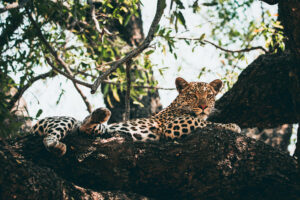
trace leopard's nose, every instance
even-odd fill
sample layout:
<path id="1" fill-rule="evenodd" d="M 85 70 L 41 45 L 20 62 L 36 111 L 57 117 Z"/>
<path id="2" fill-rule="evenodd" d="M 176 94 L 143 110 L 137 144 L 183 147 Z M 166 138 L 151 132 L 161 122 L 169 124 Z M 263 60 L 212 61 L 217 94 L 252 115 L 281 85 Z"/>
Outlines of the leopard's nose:
<path id="1" fill-rule="evenodd" d="M 204 109 L 203 110 L 208 107 L 206 104 L 200 104 L 200 108 Z"/>

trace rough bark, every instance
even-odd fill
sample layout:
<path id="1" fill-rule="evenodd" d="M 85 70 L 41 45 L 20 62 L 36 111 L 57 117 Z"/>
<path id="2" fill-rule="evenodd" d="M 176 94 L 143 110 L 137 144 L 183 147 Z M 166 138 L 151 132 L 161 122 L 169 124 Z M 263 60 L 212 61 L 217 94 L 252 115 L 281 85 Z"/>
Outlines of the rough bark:
<path id="1" fill-rule="evenodd" d="M 55 185 L 60 191 L 70 182 L 85 188 L 89 188 L 96 192 L 106 190 L 128 191 L 158 199 L 283 199 L 295 199 L 300 198 L 300 191 L 295 160 L 286 153 L 281 152 L 262 142 L 248 138 L 240 134 L 235 134 L 229 131 L 217 130 L 212 127 L 200 130 L 196 130 L 194 134 L 176 142 L 172 141 L 143 143 L 134 143 L 128 138 L 119 134 L 107 139 L 91 138 L 80 134 L 75 137 L 67 137 L 68 153 L 63 158 L 57 158 L 46 151 L 43 146 L 41 138 L 29 136 L 9 142 L 11 146 L 1 143 L 0 148 L 1 169 L 5 169 L 0 177 L 2 198 L 10 194 L 19 192 L 18 187 L 27 187 L 29 180 L 33 189 L 36 184 L 41 186 L 46 194 L 48 186 L 52 192 Z M 32 192 L 39 196 L 39 186 L 36 190 L 32 189 Z M 59 177 L 55 183 L 50 177 L 57 177 L 56 173 Z M 41 169 L 41 174 L 35 172 L 37 168 Z M 10 170 L 18 168 L 15 173 Z M 59 192 L 55 195 L 65 195 Z"/>
<path id="2" fill-rule="evenodd" d="M 288 37 L 287 46 L 293 54 L 293 62 L 296 67 L 292 68 L 292 69 L 289 73 L 290 80 L 289 85 L 290 92 L 292 97 L 293 103 L 292 105 L 299 125 L 300 125 L 300 67 L 300 2 L 296 0 L 289 0 L 285 1 L 281 0 L 278 7 L 279 9 L 279 13 L 280 19 L 284 27 L 284 31 L 287 37 Z M 298 164 L 300 164 L 300 130 L 297 135 L 298 140 L 296 146 L 295 156 L 298 158 Z M 300 167 L 299 172 L 300 174 Z"/>
<path id="3" fill-rule="evenodd" d="M 278 5 L 279 9 L 279 17 L 284 27 L 284 32 L 287 37 L 286 48 L 284 53 L 268 55 L 262 55 L 250 64 L 241 74 L 237 82 L 230 91 L 225 94 L 217 103 L 216 106 L 220 111 L 210 118 L 212 121 L 227 122 L 233 122 L 237 123 L 242 127 L 257 127 L 261 128 L 274 127 L 287 123 L 291 124 L 300 122 L 300 2 L 296 0 L 280 0 Z M 300 150 L 296 150 L 295 154 L 299 159 L 300 155 L 297 154 Z M 275 3 L 278 1 L 264 1 L 268 3 Z M 296 149 L 300 149 L 300 144 L 298 141 Z M 300 138 L 300 133 L 297 137 Z"/>
<path id="4" fill-rule="evenodd" d="M 295 68 L 293 57 L 290 53 L 283 53 L 281 54 L 261 55 L 248 66 L 239 76 L 238 80 L 231 89 L 220 98 L 216 103 L 216 108 L 220 111 L 211 116 L 210 120 L 221 122 L 233 122 L 239 124 L 242 128 L 253 127 L 265 128 L 270 127 L 276 127 L 282 124 L 292 124 L 298 122 L 293 106 L 293 97 L 290 91 L 290 79 L 289 72 Z M 295 93 L 300 93 L 300 91 L 294 90 Z"/>

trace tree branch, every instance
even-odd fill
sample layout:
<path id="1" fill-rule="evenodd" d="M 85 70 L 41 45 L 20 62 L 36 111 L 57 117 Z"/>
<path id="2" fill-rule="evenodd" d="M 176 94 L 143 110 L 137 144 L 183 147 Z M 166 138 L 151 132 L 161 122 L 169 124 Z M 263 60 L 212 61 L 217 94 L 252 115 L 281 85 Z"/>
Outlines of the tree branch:
<path id="1" fill-rule="evenodd" d="M 29 18 L 36 30 L 38 36 L 47 49 L 48 49 L 55 59 L 58 65 L 62 66 L 65 69 L 69 69 L 69 67 L 58 54 L 54 49 L 48 42 L 43 35 L 38 25 L 32 17 L 27 8 L 26 11 Z M 45 58 L 47 62 L 54 70 L 63 75 L 67 78 L 77 83 L 85 86 L 89 88 L 92 88 L 92 85 L 88 83 L 75 79 L 74 77 L 67 73 L 66 73 L 59 69 L 55 67 L 48 57 L 45 57 Z"/>
<path id="2" fill-rule="evenodd" d="M 50 177 L 55 171 L 62 179 L 87 188 L 91 188 L 95 191 L 112 190 L 118 190 L 132 192 L 159 199 L 221 199 L 244 199 L 248 200 L 257 199 L 299 199 L 299 180 L 296 162 L 291 156 L 259 141 L 245 137 L 244 135 L 217 129 L 213 126 L 197 130 L 186 138 L 176 141 L 167 141 L 140 143 L 134 142 L 124 134 L 116 133 L 110 138 L 92 138 L 82 134 L 72 135 L 64 140 L 68 147 L 67 154 L 61 158 L 57 158 L 46 151 L 42 143 L 42 138 L 30 135 L 10 142 L 10 146 L 17 158 L 23 158 L 38 166 L 42 166 L 50 170 Z M 13 181 L 14 179 L 6 175 L 8 170 L 3 163 L 6 153 L 2 151 L 4 146 L 0 145 L 0 186 L 3 179 Z M 19 170 L 26 170 L 28 166 L 24 166 L 14 162 Z M 6 192 L 6 190 L 0 190 L 0 196 L 2 192 Z M 45 182 L 35 181 L 39 184 Z M 23 184 L 23 180 L 18 183 Z M 58 197 L 54 199 L 63 199 Z"/>
<path id="3" fill-rule="evenodd" d="M 274 5 L 278 3 L 278 0 L 259 0 L 262 1 L 270 5 Z"/>
<path id="4" fill-rule="evenodd" d="M 23 7 L 30 1 L 28 0 L 21 0 L 18 2 L 16 2 L 9 4 L 3 8 L 0 8 L 0 14 L 9 10 L 14 9 L 18 9 Z"/>
<path id="5" fill-rule="evenodd" d="M 257 49 L 264 51 L 266 53 L 268 53 L 268 51 L 264 48 L 261 46 L 257 46 L 243 49 L 239 50 L 229 50 L 219 46 L 215 44 L 214 43 L 207 40 L 203 40 L 203 42 L 208 43 L 212 45 L 218 49 L 219 49 L 226 52 L 231 53 L 235 53 L 248 52 L 254 50 L 259 50 Z"/>
<path id="6" fill-rule="evenodd" d="M 74 86 L 77 91 L 80 95 L 86 106 L 89 113 L 93 112 L 92 111 L 92 107 L 88 100 L 87 99 L 87 98 L 83 93 L 76 82 L 75 83 L 75 79 L 71 79 Z M 63 66 L 68 74 L 73 77 L 74 77 L 72 72 L 68 66 Z"/>
<path id="7" fill-rule="evenodd" d="M 31 161 L 20 156 L 11 145 L 0 138 L 0 166 L 1 170 L 0 177 L 0 183 L 1 187 L 0 194 L 1 199 L 74 199 L 81 199 L 102 200 L 107 199 L 148 200 L 148 198 L 134 193 L 118 191 L 97 191 L 81 187 L 71 182 L 60 177 L 59 174 L 48 168 L 48 167 L 37 165 Z"/>
<path id="8" fill-rule="evenodd" d="M 243 49 L 237 50 L 232 50 L 226 49 L 217 45 L 214 43 L 205 39 L 195 38 L 182 37 L 178 37 L 172 36 L 174 37 L 169 37 L 172 38 L 182 40 L 199 41 L 201 42 L 210 44 L 216 48 L 229 53 L 237 53 L 248 52 L 254 50 L 261 50 L 265 52 L 266 53 L 268 53 L 268 51 L 264 48 L 261 46 L 257 46 Z"/>
<path id="9" fill-rule="evenodd" d="M 97 19 L 95 13 L 95 7 L 93 3 L 93 0 L 88 0 L 88 2 L 90 6 L 90 14 L 93 21 L 95 25 L 95 27 L 98 32 L 98 33 L 102 35 L 102 31 L 100 27 Z"/>
<path id="10" fill-rule="evenodd" d="M 107 70 L 97 78 L 92 87 L 91 92 L 92 94 L 95 93 L 100 84 L 102 83 L 105 78 L 120 66 L 129 60 L 135 57 L 140 54 L 143 50 L 147 48 L 154 37 L 155 31 L 160 20 L 163 14 L 163 12 L 166 6 L 166 4 L 165 0 L 158 0 L 157 2 L 157 6 L 156 13 L 151 25 L 147 36 L 145 40 L 135 49 L 131 51 L 124 57 L 118 60 L 111 63 L 111 68 Z"/>
<path id="11" fill-rule="evenodd" d="M 87 87 L 90 88 L 92 87 L 92 85 L 88 83 L 78 80 L 72 76 L 65 72 L 61 70 L 56 67 L 55 66 L 50 60 L 48 57 L 45 57 L 45 58 L 47 62 L 52 68 L 55 71 L 59 73 L 72 81 L 73 81 L 79 84 Z"/>
<path id="12" fill-rule="evenodd" d="M 8 108 L 11 112 L 11 108 L 12 110 L 15 104 L 22 96 L 27 89 L 35 82 L 41 79 L 44 79 L 48 77 L 52 77 L 56 75 L 55 74 L 51 69 L 49 72 L 42 74 L 39 75 L 29 80 L 27 84 L 19 88 L 18 88 L 17 92 L 11 99 L 8 106 Z"/>

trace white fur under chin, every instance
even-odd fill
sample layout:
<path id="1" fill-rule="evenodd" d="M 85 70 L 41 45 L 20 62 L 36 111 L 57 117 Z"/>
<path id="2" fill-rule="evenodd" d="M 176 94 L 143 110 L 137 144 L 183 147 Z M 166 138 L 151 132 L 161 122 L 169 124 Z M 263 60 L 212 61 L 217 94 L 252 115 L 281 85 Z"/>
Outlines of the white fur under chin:
<path id="1" fill-rule="evenodd" d="M 207 114 L 201 114 L 196 117 L 203 120 L 205 120 L 209 117 L 208 116 Z"/>

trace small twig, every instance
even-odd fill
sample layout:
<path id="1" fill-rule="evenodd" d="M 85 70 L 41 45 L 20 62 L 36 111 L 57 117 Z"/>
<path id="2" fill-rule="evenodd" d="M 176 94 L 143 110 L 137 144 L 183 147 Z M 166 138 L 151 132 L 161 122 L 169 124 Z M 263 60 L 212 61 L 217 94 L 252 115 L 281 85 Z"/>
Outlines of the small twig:
<path id="1" fill-rule="evenodd" d="M 130 70 L 132 62 L 132 60 L 131 59 L 126 62 L 126 71 L 127 87 L 125 99 L 125 111 L 124 115 L 123 120 L 126 121 L 130 119 L 130 97 L 131 83 L 131 79 Z"/>
<path id="2" fill-rule="evenodd" d="M 20 0 L 19 2 L 15 2 L 7 5 L 6 7 L 2 8 L 0 8 L 0 14 L 9 10 L 13 9 L 17 9 L 21 8 L 25 6 L 29 0 Z"/>
<path id="3" fill-rule="evenodd" d="M 89 113 L 92 113 L 92 107 L 90 103 L 87 98 L 83 93 L 76 82 L 75 81 L 74 79 L 71 79 L 74 86 L 78 93 L 79 93 L 85 104 Z M 74 76 L 70 68 L 68 67 L 70 66 L 62 66 L 64 67 L 66 72 L 71 76 L 74 77 Z"/>
<path id="4" fill-rule="evenodd" d="M 159 87 L 153 86 L 139 85 L 134 85 L 131 87 L 138 88 L 152 89 L 159 90 L 176 90 L 176 88 L 169 88 Z"/>
<path id="5" fill-rule="evenodd" d="M 208 43 L 212 45 L 218 49 L 222 50 L 223 51 L 231 53 L 235 53 L 248 52 L 253 50 L 257 50 L 259 49 L 265 52 L 266 53 L 268 53 L 268 51 L 264 48 L 261 46 L 257 46 L 249 48 L 247 48 L 239 50 L 229 50 L 221 47 L 215 44 L 214 43 L 207 40 L 203 40 L 203 42 Z"/>
<path id="6" fill-rule="evenodd" d="M 88 2 L 90 6 L 90 11 L 91 17 L 95 25 L 95 27 L 98 32 L 98 34 L 99 32 L 101 36 L 102 35 L 102 31 L 99 25 L 99 23 L 96 17 L 95 12 L 95 7 L 93 3 L 93 0 L 88 0 Z"/>
<path id="7" fill-rule="evenodd" d="M 199 38 L 195 38 L 181 37 L 177 37 L 173 36 L 173 38 L 171 35 L 170 39 L 171 38 L 182 40 L 199 41 L 201 42 L 210 44 L 216 48 L 229 53 L 237 53 L 248 52 L 254 50 L 259 50 L 257 49 L 264 51 L 266 53 L 268 53 L 268 51 L 264 48 L 261 46 L 257 46 L 249 48 L 247 48 L 239 50 L 232 50 L 226 49 L 217 45 L 214 43 L 210 41 L 204 39 L 204 40 Z"/>
<path id="8" fill-rule="evenodd" d="M 101 39 L 102 38 L 104 33 L 106 33 L 108 35 L 112 35 L 111 31 L 110 33 L 106 28 L 103 28 L 102 31 L 99 25 L 99 23 L 96 17 L 95 7 L 93 3 L 93 0 L 88 0 L 90 7 L 90 11 L 92 19 L 95 25 L 96 29 L 100 35 Z"/>
<path id="9" fill-rule="evenodd" d="M 166 4 L 165 0 L 158 0 L 157 2 L 157 6 L 156 13 L 151 25 L 147 36 L 145 40 L 135 49 L 131 51 L 124 57 L 116 61 L 111 64 L 111 68 L 107 70 L 97 78 L 92 87 L 91 92 L 92 94 L 95 93 L 100 84 L 102 83 L 105 78 L 120 66 L 129 60 L 135 57 L 140 54 L 143 50 L 147 48 L 154 37 L 155 31 L 160 20 L 163 14 L 163 12 L 166 6 Z"/>
<path id="10" fill-rule="evenodd" d="M 9 103 L 8 108 L 10 110 L 14 107 L 15 103 L 19 100 L 27 89 L 35 82 L 41 79 L 44 79 L 48 77 L 52 77 L 55 76 L 55 72 L 52 70 L 49 71 L 49 72 L 42 74 L 39 75 L 29 80 L 27 84 L 19 88 L 18 89 L 17 93 L 12 97 Z"/>
<path id="11" fill-rule="evenodd" d="M 92 113 L 92 107 L 86 96 L 85 96 L 79 87 L 78 84 L 73 81 L 73 84 L 75 88 L 80 95 L 86 106 L 89 113 Z"/>
<path id="12" fill-rule="evenodd" d="M 81 85 L 85 86 L 89 88 L 92 88 L 92 84 L 91 84 L 78 80 L 72 76 L 65 72 L 59 69 L 52 63 L 48 57 L 45 57 L 45 58 L 47 62 L 52 68 L 55 71 L 69 79 Z"/>

